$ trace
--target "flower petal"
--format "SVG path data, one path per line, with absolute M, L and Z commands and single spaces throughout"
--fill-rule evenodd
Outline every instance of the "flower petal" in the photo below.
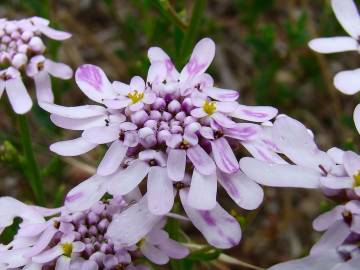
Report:
M 195 46 L 189 61 L 182 70 L 180 76 L 180 82 L 183 83 L 190 80 L 196 76 L 204 73 L 211 63 L 215 55 L 215 45 L 214 41 L 209 38 L 204 38 L 198 42 Z
M 206 152 L 200 145 L 196 145 L 191 147 L 187 150 L 187 156 L 199 172 L 204 175 L 209 175 L 213 174 L 216 170 L 216 167 L 214 162 L 211 158 Z
M 54 77 L 64 79 L 64 80 L 69 79 L 73 76 L 73 72 L 71 68 L 67 65 L 62 63 L 55 62 L 49 59 L 46 59 L 44 63 L 44 70 L 45 70 Z
M 75 77 L 76 82 L 85 95 L 86 95 L 91 99 L 97 102 L 102 103 L 102 99 L 109 99 L 115 97 L 115 92 L 113 89 L 111 84 L 103 70 L 97 66 L 88 64 L 86 64 L 81 66 L 76 70 Z
M 316 218 L 313 222 L 313 228 L 317 231 L 324 231 L 328 229 L 332 225 L 336 222 L 343 219 L 342 214 L 344 210 L 344 206 L 342 205 L 340 205 L 335 207 L 331 210 L 322 214 Z
M 149 233 L 156 224 L 160 222 L 163 217 L 152 214 L 148 209 L 147 198 L 145 195 L 139 202 L 131 206 L 120 214 L 114 216 L 113 219 L 108 228 L 106 235 L 121 245 L 126 246 L 130 246 L 135 244 L 140 241 L 143 237 Z M 122 228 L 120 235 L 119 232 L 119 228 Z
M 185 150 L 177 149 L 169 149 L 168 157 L 167 162 L 167 169 L 168 175 L 172 180 L 177 181 L 181 181 L 184 177 L 185 173 L 186 159 L 186 152 Z
M 245 157 L 240 160 L 240 167 L 243 172 L 251 179 L 262 185 L 277 187 L 288 187 L 311 188 L 319 188 L 319 181 L 321 174 L 320 172 L 305 167 L 293 165 L 283 164 L 272 164 L 251 158 Z
M 344 166 L 346 171 L 350 177 L 352 177 L 360 173 L 360 156 L 355 153 L 352 151 L 346 151 L 343 156 L 343 164 Z
M 104 107 L 96 105 L 86 105 L 70 107 L 62 106 L 50 103 L 44 102 L 40 102 L 39 105 L 41 108 L 50 113 L 65 117 L 76 119 L 80 119 L 98 116 L 103 116 L 106 114 L 106 110 Z
M 234 90 L 223 89 L 215 87 L 206 87 L 208 88 L 204 88 L 203 91 L 205 93 L 210 97 L 216 100 L 221 101 L 230 102 L 228 101 L 233 101 L 237 100 L 239 96 L 239 92 Z
M 15 78 L 7 80 L 6 79 L 5 86 L 6 92 L 8 96 L 10 104 L 15 112 L 15 113 L 20 114 L 24 114 L 28 112 L 31 108 L 33 103 L 21 78 L 19 77 L 20 78 Z
M 342 26 L 346 32 L 356 39 L 360 36 L 360 17 L 357 9 L 355 4 L 353 0 L 331 0 L 332 8 L 339 22 Z
M 40 102 L 47 102 L 51 103 L 54 102 L 54 96 L 52 91 L 51 82 L 49 74 L 45 71 L 41 71 L 34 76 L 34 80 L 36 88 L 36 92 L 37 100 Z
M 90 128 L 85 130 L 82 134 L 82 138 L 91 143 L 98 144 L 100 144 L 109 143 L 119 139 L 120 129 L 118 125 L 112 125 L 108 126 L 102 125 L 104 126 L 99 126 Z
M 130 83 L 130 87 L 131 91 L 133 91 L 144 92 L 145 88 L 145 84 L 144 80 L 140 77 L 139 76 L 135 76 L 131 79 Z
M 97 175 L 95 175 L 82 182 L 78 185 L 69 191 L 70 192 L 66 195 L 65 202 L 66 207 L 74 211 L 82 211 L 90 208 L 98 201 L 102 198 L 106 191 L 106 185 L 109 180 L 107 178 Z
M 188 193 L 186 189 L 182 189 L 180 192 L 180 196 L 182 204 L 187 215 L 190 219 L 195 227 L 202 233 L 208 242 L 210 244 L 218 248 L 224 249 L 233 247 L 237 245 L 240 241 L 241 237 L 241 229 L 239 224 L 234 217 L 230 215 L 217 203 L 215 208 L 209 211 L 198 210 L 194 209 L 187 203 L 188 199 Z
M 355 109 L 353 115 L 355 125 L 358 132 L 359 134 L 360 132 L 360 104 L 358 104 Z
M 234 173 L 239 170 L 239 165 L 237 160 L 233 152 L 233 151 L 228 142 L 224 137 L 221 137 L 221 138 L 211 141 L 212 151 L 217 167 L 222 171 L 226 173 Z
M 98 126 L 104 125 L 106 123 L 105 121 L 106 117 L 104 116 L 98 116 L 80 119 L 77 119 L 60 116 L 55 114 L 51 114 L 50 117 L 51 121 L 57 126 L 65 129 L 76 130 L 83 130 Z
M 124 145 L 122 141 L 116 140 L 111 145 L 105 154 L 103 158 L 98 167 L 97 172 L 100 175 L 105 176 L 114 173 L 120 166 L 123 160 L 126 155 L 128 148 L 128 146 Z
M 168 177 L 166 168 L 158 167 L 160 166 L 155 166 L 150 168 L 147 181 L 147 191 L 148 205 L 149 209 L 153 214 L 158 215 L 163 215 L 167 214 L 171 210 L 174 203 L 174 196 L 173 183 L 169 177 Z
M 233 138 L 242 141 L 250 141 L 254 140 L 259 133 L 261 129 L 259 125 L 250 123 L 235 123 L 237 124 L 230 128 L 225 128 L 224 131 L 225 136 Z
M 263 200 L 264 194 L 263 190 L 257 183 L 252 180 L 239 170 L 235 173 L 231 174 L 227 174 L 220 171 L 217 172 L 218 180 L 219 182 L 233 200 L 241 207 L 247 210 L 253 210 L 259 207 Z
M 50 150 L 61 156 L 77 156 L 85 153 L 93 149 L 98 145 L 87 141 L 80 137 L 72 140 L 61 141 L 55 143 L 50 146 Z
M 215 173 L 211 175 L 203 175 L 194 168 L 189 191 L 187 198 L 187 204 L 192 207 L 199 210 L 209 210 L 213 209 L 216 205 L 217 183 L 217 179 Z
M 164 251 L 147 242 L 145 242 L 141 245 L 140 249 L 144 256 L 154 263 L 158 265 L 163 265 L 168 263 L 169 262 L 169 258 Z
M 56 40 L 63 40 L 67 39 L 71 37 L 71 34 L 63 31 L 56 30 L 46 25 L 42 24 L 36 24 L 36 26 L 41 33 L 50 38 Z
M 360 69 L 353 69 L 355 70 L 350 70 L 338 72 L 335 76 L 334 79 L 334 84 L 337 89 L 343 93 L 348 95 L 352 95 L 355 94 L 360 91 Z
M 232 117 L 244 120 L 255 122 L 263 122 L 268 121 L 272 119 L 277 115 L 278 111 L 276 108 L 268 106 L 254 106 L 238 105 L 237 109 L 230 114 Z
M 353 51 L 358 49 L 358 45 L 356 40 L 354 38 L 350 37 L 332 37 L 328 38 L 317 38 L 310 41 L 308 45 L 313 50 L 320 53 L 334 53 L 348 51 Z

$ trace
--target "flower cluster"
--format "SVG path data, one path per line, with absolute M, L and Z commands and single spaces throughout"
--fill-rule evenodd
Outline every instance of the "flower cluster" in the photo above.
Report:
M 34 80 L 36 87 L 36 96 L 39 101 L 53 102 L 54 98 L 52 91 L 51 84 L 50 75 L 63 79 L 68 79 L 72 77 L 72 72 L 71 68 L 64 64 L 55 62 L 45 57 L 44 54 L 46 47 L 42 39 L 42 34 L 54 40 L 64 40 L 72 36 L 68 33 L 53 29 L 48 26 L 49 21 L 39 17 L 32 17 L 27 19 L 13 20 L 0 19 L 0 97 L 4 90 L 7 94 L 14 111 L 19 114 L 23 114 L 29 111 L 32 106 L 32 101 L 22 80 L 22 75 L 26 75 Z
M 124 227 L 113 228 L 110 235 L 109 230 L 109 225 L 113 219 L 130 205 L 123 197 L 115 197 L 111 199 L 97 202 L 88 210 L 73 212 L 65 207 L 54 209 L 49 209 L 26 205 L 10 197 L 1 197 L 0 201 L 1 215 L 1 230 L 12 224 L 15 217 L 22 217 L 22 223 L 12 242 L 0 246 L 0 269 L 48 269 L 65 270 L 72 269 L 111 270 L 115 269 L 138 270 L 149 269 L 144 265 L 136 265 L 136 260 L 142 256 L 146 257 L 155 264 L 166 264 L 170 258 L 180 259 L 188 255 L 187 248 L 170 239 L 167 233 L 162 229 L 165 220 L 161 220 L 153 226 L 140 241 L 131 245 L 124 245 L 111 235 L 121 235 Z
M 89 198 L 99 199 L 106 193 L 114 195 L 125 195 L 135 189 L 143 179 L 147 178 L 147 191 L 146 195 L 150 212 L 158 216 L 166 215 L 172 208 L 178 190 L 185 211 L 194 224 L 214 246 L 222 248 L 232 247 L 239 242 L 241 235 L 240 227 L 234 218 L 224 211 L 216 202 L 217 182 L 224 187 L 230 196 L 239 206 L 249 210 L 256 209 L 263 200 L 263 191 L 260 186 L 244 175 L 239 169 L 239 164 L 233 150 L 235 145 L 242 144 L 252 152 L 256 152 L 258 148 L 255 144 L 262 128 L 259 124 L 273 118 L 278 113 L 275 108 L 262 106 L 256 107 L 242 105 L 237 103 L 238 91 L 216 88 L 212 77 L 205 72 L 215 56 L 215 44 L 210 38 L 203 38 L 195 47 L 189 61 L 179 73 L 168 56 L 162 49 L 155 47 L 149 49 L 148 54 L 151 64 L 145 81 L 139 76 L 133 77 L 129 84 L 116 81 L 111 83 L 99 67 L 87 64 L 82 66 L 76 71 L 75 78 L 80 89 L 91 99 L 101 105 L 89 105 L 74 107 L 67 107 L 45 102 L 40 103 L 41 107 L 51 113 L 51 119 L 55 125 L 63 128 L 82 131 L 81 137 L 72 140 L 57 142 L 51 146 L 51 150 L 61 155 L 70 156 L 80 155 L 91 150 L 101 143 L 110 145 L 97 170 L 97 175 L 84 182 L 69 193 L 66 200 L 68 207 L 84 209 L 89 205 Z

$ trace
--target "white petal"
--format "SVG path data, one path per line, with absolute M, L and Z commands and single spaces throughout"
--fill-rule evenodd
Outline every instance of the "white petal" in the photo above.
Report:
M 50 146 L 50 150 L 58 154 L 58 155 L 67 156 L 77 156 L 85 153 L 93 149 L 98 145 L 96 144 L 87 142 L 87 141 L 80 137 L 72 140 L 61 141 L 55 143 Z
M 15 79 L 10 79 L 5 82 L 5 88 L 11 105 L 16 114 L 24 114 L 28 112 L 31 108 L 32 106 L 32 101 L 23 82 L 22 82 L 21 78 L 13 78 Z
M 188 205 L 199 210 L 209 210 L 213 209 L 216 205 L 217 183 L 217 179 L 215 173 L 211 175 L 203 175 L 194 168 L 191 183 L 188 195 L 187 200 Z
M 116 139 L 111 145 L 107 151 L 98 167 L 97 172 L 100 175 L 105 176 L 113 173 L 118 169 L 124 158 L 127 152 L 128 148 L 127 146 L 123 144 L 124 143 Z
M 104 125 L 106 123 L 105 121 L 106 117 L 102 116 L 98 116 L 80 119 L 69 118 L 61 116 L 55 114 L 51 114 L 50 117 L 51 121 L 57 126 L 65 129 L 76 130 L 83 130 L 98 126 Z
M 304 167 L 295 165 L 279 164 L 272 164 L 254 159 L 245 157 L 240 160 L 240 167 L 243 172 L 251 179 L 262 185 L 277 187 L 289 187 L 312 188 L 319 188 L 319 181 L 321 174 L 320 172 Z
M 185 150 L 177 149 L 170 149 L 168 155 L 167 164 L 167 168 L 168 174 L 171 179 L 175 181 L 181 181 L 184 177 L 185 173 L 186 159 L 186 152 Z
M 49 59 L 46 59 L 44 63 L 44 69 L 53 76 L 58 78 L 65 79 L 69 79 L 72 77 L 73 73 L 72 69 L 68 66 L 62 63 L 58 63 L 53 61 Z
M 348 51 L 353 51 L 358 49 L 358 44 L 356 40 L 354 38 L 350 37 L 332 37 L 328 38 L 317 38 L 310 41 L 308 45 L 313 50 L 320 53 L 332 53 Z
M 334 78 L 334 84 L 337 89 L 343 93 L 348 95 L 352 95 L 360 91 L 360 69 L 354 69 L 356 70 L 352 70 L 342 71 L 336 74 Z
M 353 115 L 355 125 L 358 132 L 359 134 L 360 132 L 360 104 L 358 104 L 355 109 Z
M 71 107 L 62 106 L 50 103 L 44 102 L 40 102 L 39 105 L 41 108 L 50 113 L 65 117 L 77 119 L 81 119 L 86 118 L 98 116 L 107 114 L 106 113 L 106 109 L 104 107 L 96 105 L 86 105 Z
M 54 102 L 54 96 L 52 91 L 51 82 L 49 74 L 45 71 L 41 71 L 34 76 L 34 80 L 36 88 L 36 94 L 38 102 L 47 102 L 51 103 Z
M 332 8 L 338 20 L 347 33 L 356 39 L 360 36 L 360 17 L 357 9 L 355 4 L 353 0 L 331 0 Z

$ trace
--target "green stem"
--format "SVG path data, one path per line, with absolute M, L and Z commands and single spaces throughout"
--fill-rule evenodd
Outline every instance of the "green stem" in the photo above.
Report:
M 176 11 L 173 7 L 169 2 L 170 1 L 158 0 L 156 1 L 151 1 L 151 2 L 160 12 L 163 16 L 180 28 L 183 32 L 187 30 L 188 26 L 180 17 Z
M 44 191 L 43 184 L 40 173 L 38 165 L 35 158 L 29 128 L 28 121 L 25 115 L 17 115 L 18 122 L 19 126 L 20 137 L 22 146 L 24 162 L 24 172 L 28 179 L 34 195 L 36 202 L 41 205 L 44 205 L 45 201 Z

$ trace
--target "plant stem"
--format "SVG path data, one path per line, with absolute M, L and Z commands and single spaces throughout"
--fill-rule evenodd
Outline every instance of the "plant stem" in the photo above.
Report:
M 45 201 L 44 191 L 43 184 L 40 173 L 39 168 L 34 155 L 32 144 L 29 127 L 27 119 L 25 115 L 17 115 L 18 122 L 19 126 L 19 130 L 22 147 L 23 152 L 24 172 L 27 177 L 33 192 L 36 202 L 41 205 L 44 205 Z
M 160 13 L 175 25 L 180 28 L 183 32 L 187 30 L 188 26 L 187 23 L 182 20 L 176 11 L 171 4 L 167 1 L 162 1 L 156 0 L 158 1 L 151 1 L 152 4 L 158 9 Z

